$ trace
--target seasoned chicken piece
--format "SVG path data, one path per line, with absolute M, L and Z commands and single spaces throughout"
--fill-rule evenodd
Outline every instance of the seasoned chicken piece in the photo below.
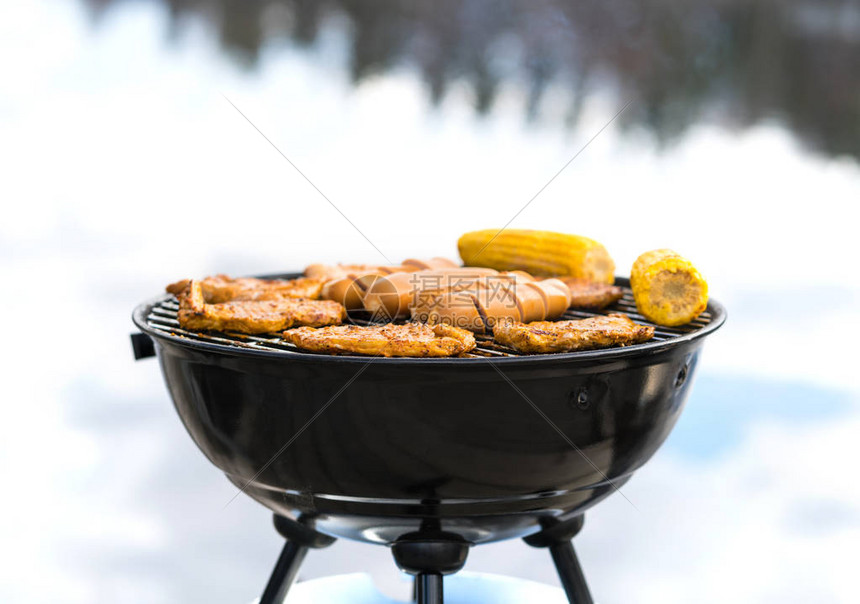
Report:
M 193 279 L 178 296 L 180 302 L 178 317 L 181 327 L 191 330 L 236 331 L 249 334 L 276 332 L 297 325 L 323 326 L 341 323 L 346 314 L 344 307 L 336 302 L 283 296 L 270 299 L 235 300 L 213 303 L 205 301 L 202 282 Z
M 543 353 L 564 352 L 605 348 L 617 345 L 626 345 L 644 342 L 652 338 L 654 334 L 654 327 L 636 324 L 628 316 L 618 313 L 578 320 L 556 321 L 542 321 L 525 324 L 511 321 L 501 322 L 496 325 L 493 333 L 495 341 L 523 353 Z
M 448 357 L 472 350 L 476 344 L 474 337 L 470 332 L 453 326 L 440 324 L 432 326 L 418 323 L 390 324 L 383 325 L 361 326 L 351 325 L 334 326 L 317 329 L 302 327 L 283 332 L 284 338 L 302 349 L 316 352 L 357 354 L 390 357 Z
M 225 275 L 209 276 L 199 281 L 202 288 L 204 298 L 207 303 L 218 303 L 230 301 L 275 300 L 285 297 L 317 299 L 320 295 L 324 282 L 318 279 L 302 278 L 287 280 L 276 279 L 270 280 L 251 278 L 242 278 L 232 279 Z M 185 279 L 167 286 L 166 291 L 178 296 L 189 287 L 191 280 Z
M 623 289 L 620 287 L 603 283 L 599 283 L 571 277 L 560 277 L 559 279 L 567 285 L 571 293 L 571 301 L 570 308 L 588 309 L 595 310 L 602 309 L 623 297 Z

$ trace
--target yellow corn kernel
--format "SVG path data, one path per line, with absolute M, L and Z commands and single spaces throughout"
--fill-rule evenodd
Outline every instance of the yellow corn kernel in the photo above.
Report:
M 465 265 L 487 267 L 499 270 L 521 270 L 535 276 L 571 276 L 595 282 L 613 284 L 615 265 L 604 246 L 594 240 L 581 236 L 534 230 L 510 229 L 501 230 L 488 229 L 464 234 L 458 241 L 460 255 Z
M 706 308 L 708 300 L 708 286 L 706 281 L 690 261 L 671 250 L 660 249 L 644 253 L 636 260 L 632 268 L 630 281 L 636 305 L 641 314 L 654 323 L 666 326 L 676 326 L 690 322 L 702 313 Z

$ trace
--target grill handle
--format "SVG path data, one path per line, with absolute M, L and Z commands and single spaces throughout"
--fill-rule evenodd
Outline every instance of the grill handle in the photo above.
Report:
M 135 360 L 139 360 L 156 356 L 154 343 L 151 337 L 143 333 L 134 333 L 130 335 L 133 352 Z

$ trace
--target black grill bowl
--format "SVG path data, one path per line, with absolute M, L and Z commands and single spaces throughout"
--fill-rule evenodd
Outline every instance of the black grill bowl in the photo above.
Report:
M 335 536 L 385 544 L 426 527 L 457 534 L 473 544 L 528 535 L 548 522 L 570 518 L 615 492 L 652 456 L 671 431 L 690 392 L 704 336 L 719 327 L 726 317 L 721 304 L 709 303 L 710 322 L 698 329 L 659 342 L 591 352 L 494 358 L 396 359 L 317 355 L 290 351 L 252 350 L 184 337 L 151 326 L 146 319 L 154 302 L 139 306 L 134 315 L 135 324 L 153 339 L 170 394 L 186 428 L 202 452 L 244 492 L 280 515 L 314 517 L 316 530 Z

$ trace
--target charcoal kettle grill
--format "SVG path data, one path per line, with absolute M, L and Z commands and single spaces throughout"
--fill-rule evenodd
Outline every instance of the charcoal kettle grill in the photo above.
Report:
M 183 423 L 199 448 L 240 490 L 273 511 L 276 530 L 287 539 L 260 603 L 282 602 L 308 549 L 327 547 L 340 537 L 389 546 L 398 568 L 415 576 L 415 600 L 421 604 L 440 604 L 443 600 L 443 577 L 463 568 L 470 547 L 503 539 L 522 538 L 528 545 L 548 548 L 570 603 L 593 602 L 571 541 L 583 525 L 584 511 L 615 492 L 653 455 L 674 426 L 688 397 L 704 339 L 725 321 L 725 309 L 712 299 L 705 312 L 690 324 L 673 328 L 655 326 L 655 339 L 642 344 L 574 353 L 521 355 L 479 335 L 477 349 L 459 358 L 378 358 L 322 355 L 303 351 L 275 336 L 193 332 L 182 329 L 177 320 L 178 303 L 166 294 L 137 306 L 132 319 L 141 332 L 132 336 L 136 359 L 157 354 L 169 392 Z M 626 279 L 617 279 L 626 296 L 606 309 L 595 312 L 568 310 L 563 318 L 574 319 L 621 311 L 640 323 L 649 324 L 637 311 Z M 361 325 L 370 319 L 354 312 L 348 320 Z

